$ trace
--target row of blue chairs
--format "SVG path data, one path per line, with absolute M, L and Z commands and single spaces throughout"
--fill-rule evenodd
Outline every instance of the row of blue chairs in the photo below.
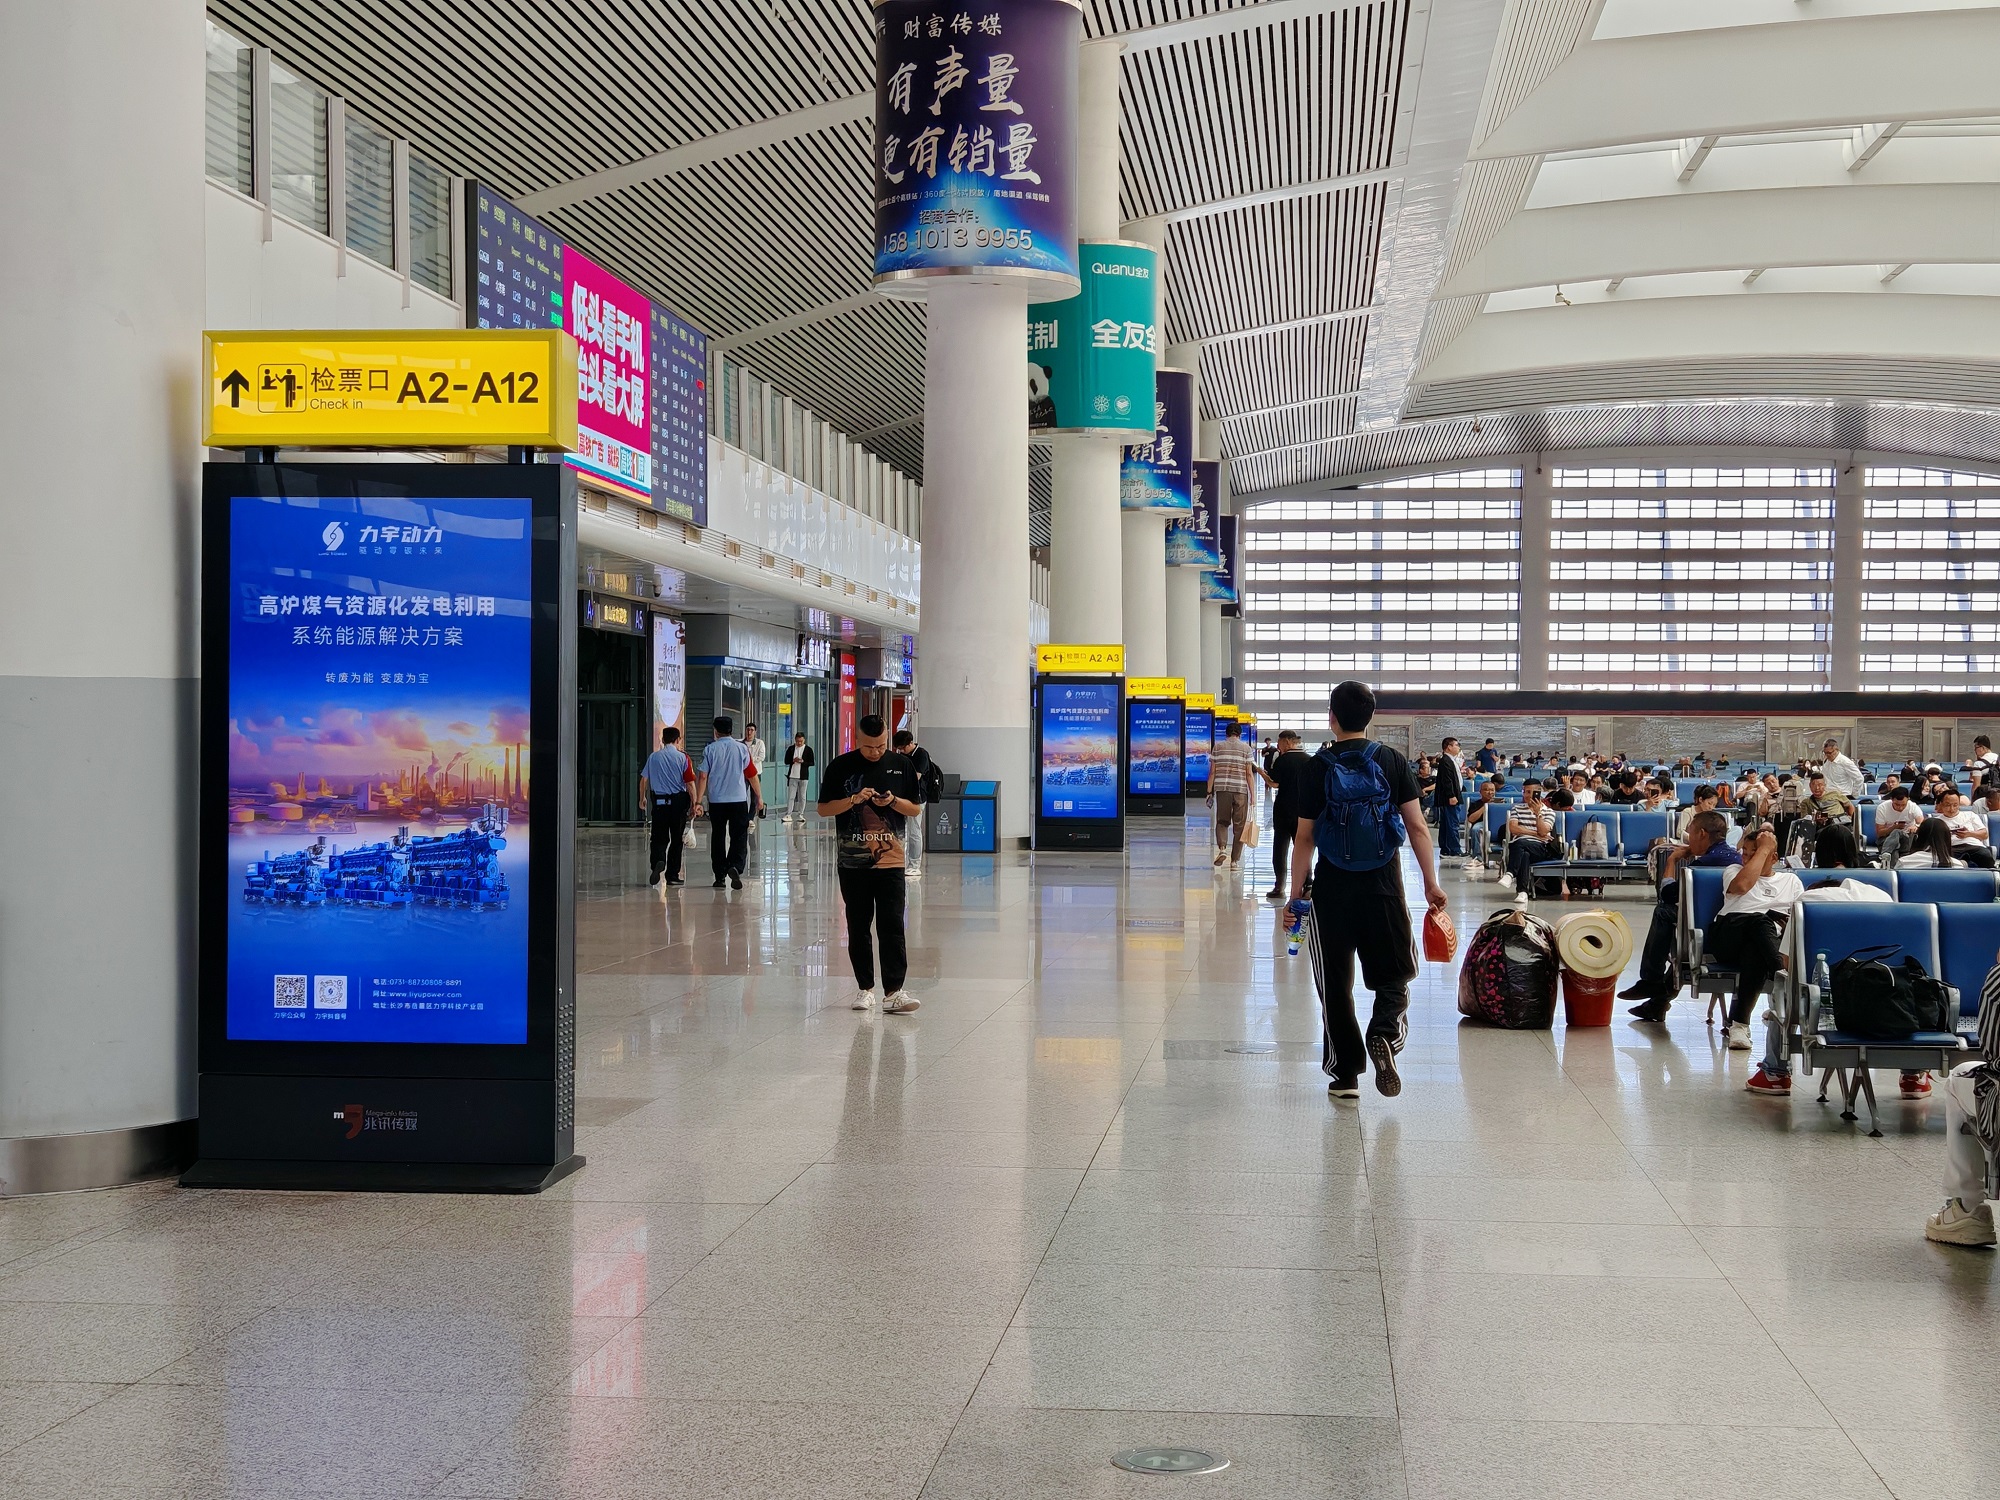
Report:
M 1822 1072 L 1821 1099 L 1836 1072 L 1843 1078 L 1844 1117 L 1853 1119 L 1856 1094 L 1866 1095 L 1872 1134 L 1881 1134 L 1869 1068 L 1949 1071 L 1974 1025 L 1980 991 L 2000 949 L 2000 879 L 1993 870 L 1860 870 L 1799 872 L 1808 889 L 1819 880 L 1839 878 L 1878 887 L 1895 899 L 1885 904 L 1798 903 L 1786 930 L 1787 969 L 1773 980 L 1769 1001 L 1785 1018 L 1788 1044 L 1807 1070 Z M 1828 1001 L 1811 982 L 1812 967 L 1823 952 L 1830 968 L 1860 950 L 1885 946 L 1892 966 L 1908 953 L 1959 993 L 1959 1030 L 1883 1042 L 1819 1030 L 1820 1010 Z M 1681 904 L 1681 959 L 1695 995 L 1726 1009 L 1739 977 L 1706 952 L 1706 933 L 1721 909 L 1730 869 L 1708 866 L 1686 872 Z
M 1592 807 L 1564 812 L 1563 836 L 1573 840 L 1578 837 L 1585 821 L 1606 821 L 1614 850 L 1623 849 L 1625 857 L 1642 857 L 1652 838 L 1671 836 L 1676 814 L 1648 813 L 1615 807 Z M 1515 802 L 1501 799 L 1490 805 L 1486 811 L 1489 833 L 1496 844 L 1504 835 L 1505 821 Z M 1876 804 L 1863 803 L 1858 806 L 1861 840 L 1865 848 L 1877 847 Z M 1993 847 L 2000 848 L 2000 813 L 1987 813 L 1987 823 Z

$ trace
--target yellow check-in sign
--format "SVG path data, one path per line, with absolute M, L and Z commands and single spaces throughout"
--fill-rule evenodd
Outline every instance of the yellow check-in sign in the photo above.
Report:
M 1215 695 L 1209 694 L 1189 694 L 1186 699 L 1186 707 L 1191 710 L 1207 710 L 1212 712 L 1217 708 Z
M 1184 678 L 1174 677 L 1128 677 L 1126 685 L 1127 696 L 1131 698 L 1183 698 L 1186 694 L 1186 683 Z
M 577 353 L 574 338 L 558 329 L 508 330 L 205 332 L 205 393 L 203 445 L 215 447 L 362 447 L 427 448 L 510 446 L 568 450 L 577 443 Z
M 1045 674 L 1073 673 L 1090 674 L 1123 674 L 1125 665 L 1125 650 L 1122 644 L 1090 645 L 1052 644 L 1036 646 L 1036 671 Z

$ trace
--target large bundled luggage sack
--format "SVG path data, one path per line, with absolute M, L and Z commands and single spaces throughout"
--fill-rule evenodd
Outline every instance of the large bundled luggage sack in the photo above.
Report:
M 1502 910 L 1484 921 L 1466 948 L 1459 979 L 1458 1009 L 1470 1018 L 1507 1029 L 1547 1029 L 1553 1026 L 1559 966 L 1554 930 L 1549 923 L 1523 910 Z

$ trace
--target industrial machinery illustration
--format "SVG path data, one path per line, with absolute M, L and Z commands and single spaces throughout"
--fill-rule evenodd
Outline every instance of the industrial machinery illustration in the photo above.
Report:
M 487 802 L 479 816 L 459 832 L 412 838 L 407 827 L 399 828 L 393 839 L 356 846 L 343 852 L 323 837 L 298 852 L 256 859 L 248 865 L 243 895 L 247 903 L 298 907 L 345 906 L 407 907 L 417 905 L 489 910 L 506 906 L 510 892 L 498 858 L 506 846 L 507 807 Z

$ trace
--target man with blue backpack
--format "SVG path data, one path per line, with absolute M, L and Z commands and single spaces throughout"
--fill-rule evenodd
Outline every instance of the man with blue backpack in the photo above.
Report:
M 1329 713 L 1336 739 L 1315 758 L 1321 776 L 1300 778 L 1289 912 L 1302 916 L 1323 1016 L 1323 1071 L 1330 1075 L 1329 1096 L 1343 1100 L 1359 1097 L 1359 1078 L 1372 1061 L 1378 1092 L 1392 1098 L 1402 1089 L 1395 1059 L 1406 1039 L 1409 986 L 1417 971 L 1413 933 L 1402 884 L 1399 851 L 1407 840 L 1417 860 L 1429 907 L 1442 910 L 1449 900 L 1438 878 L 1435 851 L 1421 811 L 1418 784 L 1405 756 L 1366 737 L 1375 712 L 1375 695 L 1364 683 L 1347 680 L 1332 690 Z M 1353 985 L 1356 960 L 1375 1001 L 1365 1040 L 1355 1012 Z M 1310 906 L 1303 900 L 1308 871 L 1312 880 Z

